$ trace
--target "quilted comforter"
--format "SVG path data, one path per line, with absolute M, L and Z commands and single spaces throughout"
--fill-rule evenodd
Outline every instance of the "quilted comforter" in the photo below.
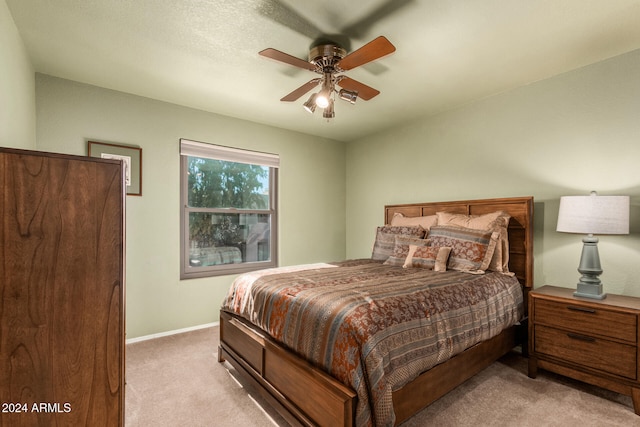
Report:
M 392 393 L 425 371 L 477 343 L 497 335 L 504 329 L 517 323 L 523 315 L 523 297 L 520 285 L 514 277 L 498 273 L 475 275 L 455 271 L 439 272 L 423 269 L 387 266 L 378 261 L 363 259 L 330 264 L 318 264 L 270 269 L 242 275 L 234 281 L 223 304 L 223 309 L 240 315 L 259 327 L 291 350 L 355 390 L 357 394 L 356 422 L 358 426 L 390 426 L 394 424 Z

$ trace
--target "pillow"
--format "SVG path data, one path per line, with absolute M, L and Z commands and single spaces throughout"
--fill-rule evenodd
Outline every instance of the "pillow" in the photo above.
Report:
M 433 226 L 436 225 L 437 219 L 436 215 L 425 216 L 415 217 L 406 217 L 401 213 L 395 213 L 392 218 L 391 223 L 392 226 L 420 226 L 427 231 Z
M 449 257 L 451 249 L 450 247 L 438 247 L 426 246 L 410 245 L 408 254 L 405 262 L 403 265 L 404 268 L 422 268 L 431 269 L 435 271 L 446 271 L 447 267 L 447 261 Z
M 509 253 L 508 226 L 510 218 L 509 214 L 503 211 L 496 211 L 496 212 L 480 215 L 473 215 L 455 214 L 444 212 L 440 212 L 436 213 L 437 219 L 437 224 L 445 226 L 449 225 L 489 231 L 496 231 L 500 233 L 493 256 L 488 268 L 490 270 L 508 273 Z
M 402 235 L 423 238 L 425 234 L 425 230 L 419 226 L 410 227 L 408 226 L 393 226 L 385 225 L 377 228 L 377 231 L 371 258 L 374 260 L 379 260 L 386 261 L 388 257 L 392 254 L 395 244 L 395 239 L 396 235 Z
M 411 236 L 399 235 L 395 235 L 395 244 L 392 253 L 383 264 L 387 265 L 398 266 L 403 266 L 409 252 L 410 245 L 417 246 L 427 246 L 430 242 L 427 240 Z
M 493 255 L 499 235 L 499 232 L 486 231 L 454 226 L 433 226 L 429 233 L 429 239 L 432 247 L 450 247 L 451 251 L 449 257 L 448 268 L 456 270 L 480 274 L 484 272 L 488 267 Z

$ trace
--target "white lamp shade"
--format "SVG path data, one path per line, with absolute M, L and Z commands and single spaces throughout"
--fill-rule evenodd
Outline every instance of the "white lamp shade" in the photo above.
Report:
M 629 234 L 629 196 L 597 196 L 594 191 L 590 196 L 567 196 L 561 197 L 558 218 L 557 231 L 562 232 L 586 234 Z

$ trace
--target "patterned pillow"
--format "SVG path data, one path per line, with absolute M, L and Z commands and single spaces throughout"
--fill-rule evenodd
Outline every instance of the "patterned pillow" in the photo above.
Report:
M 400 213 L 395 213 L 392 218 L 391 223 L 392 226 L 416 226 L 418 225 L 422 227 L 427 231 L 433 226 L 437 224 L 437 216 L 435 215 L 424 216 L 414 217 L 407 217 Z
M 483 273 L 488 267 L 496 247 L 499 232 L 496 232 L 459 227 L 449 226 L 433 226 L 429 233 L 429 239 L 432 247 L 451 247 L 451 252 L 449 258 L 448 268 L 460 271 L 475 273 Z
M 395 239 L 396 235 L 412 236 L 414 237 L 423 238 L 425 234 L 425 230 L 419 226 L 393 226 L 385 225 L 377 228 L 376 237 L 372 253 L 372 259 L 386 261 L 388 257 L 392 254 L 395 244 Z
M 408 254 L 405 262 L 403 266 L 405 268 L 422 268 L 431 269 L 435 271 L 446 271 L 447 267 L 447 261 L 450 254 L 451 248 L 447 247 L 440 247 L 424 246 L 410 245 Z
M 409 250 L 410 245 L 417 246 L 426 246 L 430 243 L 428 240 L 410 236 L 400 235 L 396 235 L 394 248 L 391 255 L 387 259 L 384 263 L 386 265 L 399 266 L 403 266 L 407 257 Z
M 499 236 L 492 259 L 488 268 L 490 270 L 508 273 L 509 253 L 508 226 L 510 218 L 509 214 L 503 211 L 496 211 L 496 212 L 480 215 L 473 215 L 455 214 L 444 212 L 440 212 L 436 213 L 437 219 L 437 225 L 448 226 L 456 226 L 474 229 L 499 232 Z

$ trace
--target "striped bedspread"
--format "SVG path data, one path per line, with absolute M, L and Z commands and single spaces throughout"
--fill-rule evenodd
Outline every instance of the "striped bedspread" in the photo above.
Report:
M 259 327 L 290 349 L 355 390 L 358 396 L 355 421 L 358 426 L 392 426 L 395 419 L 392 403 L 392 393 L 425 371 L 477 343 L 497 335 L 504 329 L 517 323 L 523 315 L 523 298 L 520 285 L 515 278 L 498 273 L 474 275 L 453 271 L 439 272 L 423 269 L 407 269 L 384 265 L 380 262 L 366 259 L 336 263 L 277 268 L 242 275 L 234 281 L 223 304 L 223 309 L 240 315 Z

